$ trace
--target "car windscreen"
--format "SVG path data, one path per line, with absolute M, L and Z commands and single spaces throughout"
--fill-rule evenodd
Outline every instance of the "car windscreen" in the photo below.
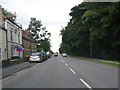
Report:
M 39 56 L 39 53 L 32 53 L 31 56 Z

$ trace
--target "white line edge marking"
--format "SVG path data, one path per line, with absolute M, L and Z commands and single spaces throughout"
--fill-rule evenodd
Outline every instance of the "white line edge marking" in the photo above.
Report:
M 66 63 L 64 64 L 67 66 L 68 66 Z
M 86 86 L 87 87 L 90 89 L 93 89 L 82 79 L 80 79 Z
M 76 73 L 70 68 L 69 68 L 73 73 L 74 74 Z

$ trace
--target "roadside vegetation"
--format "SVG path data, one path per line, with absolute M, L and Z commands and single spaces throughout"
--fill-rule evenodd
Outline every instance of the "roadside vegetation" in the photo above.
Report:
M 60 53 L 62 53 L 64 52 L 68 54 L 73 56 L 77 56 L 91 58 L 102 59 L 109 60 L 120 61 L 120 18 L 120 2 L 84 2 L 72 8 L 70 13 L 68 14 L 72 17 L 71 18 L 66 27 L 62 28 L 60 35 L 62 35 L 62 42 L 59 49 Z
M 113 66 L 120 67 L 120 62 L 111 60 L 98 59 L 93 58 L 89 58 L 76 56 L 72 56 L 72 57 L 82 60 L 90 61 L 98 63 L 101 63 Z

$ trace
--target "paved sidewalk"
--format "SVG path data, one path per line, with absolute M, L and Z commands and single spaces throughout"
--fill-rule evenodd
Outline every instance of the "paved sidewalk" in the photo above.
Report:
M 8 67 L 2 69 L 2 78 L 4 78 L 12 74 L 24 69 L 33 65 L 35 65 L 35 63 L 34 63 L 24 62 L 26 63 L 22 63 Z M 0 73 L 1 73 L 1 72 L 0 71 Z

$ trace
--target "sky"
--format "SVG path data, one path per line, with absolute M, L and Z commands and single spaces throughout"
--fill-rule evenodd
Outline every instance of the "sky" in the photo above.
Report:
M 54 52 L 58 52 L 59 46 L 60 45 L 62 41 L 61 36 L 59 36 L 60 32 L 61 29 L 62 31 L 62 27 L 68 26 L 67 25 L 67 24 L 69 21 L 71 17 L 69 15 L 71 8 L 75 7 L 74 6 L 79 4 L 82 3 L 83 0 L 0 0 L 0 5 L 2 5 L 2 7 L 9 11 L 13 13 L 16 12 L 17 17 L 16 21 L 18 21 L 16 22 L 22 24 L 23 28 L 23 29 L 27 29 L 28 25 L 29 25 L 30 19 L 31 17 L 35 17 L 37 20 L 41 20 L 43 26 L 46 26 L 46 28 L 51 34 L 51 47 L 52 45 L 51 50 Z

